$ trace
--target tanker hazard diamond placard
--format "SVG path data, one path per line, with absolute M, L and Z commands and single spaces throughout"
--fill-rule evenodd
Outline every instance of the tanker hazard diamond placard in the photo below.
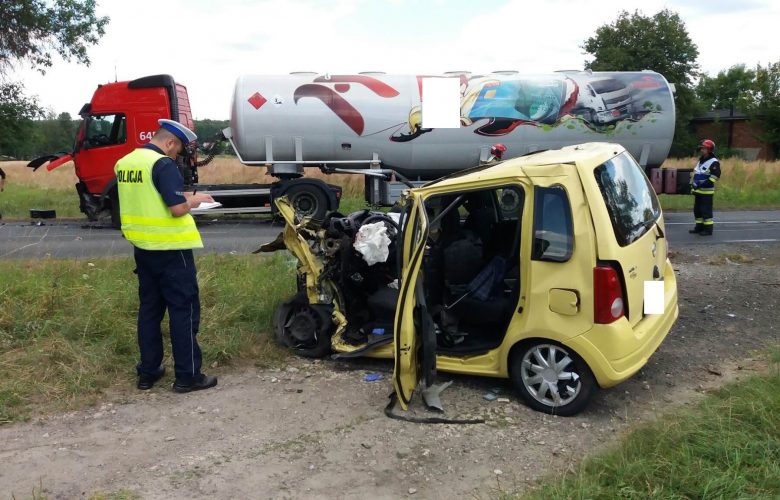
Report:
M 255 109 L 259 109 L 262 106 L 267 102 L 267 99 L 262 96 L 259 92 L 255 92 L 248 100 L 248 101 Z

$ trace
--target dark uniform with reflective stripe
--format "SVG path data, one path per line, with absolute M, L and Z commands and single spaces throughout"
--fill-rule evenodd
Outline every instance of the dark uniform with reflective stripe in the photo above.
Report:
M 692 232 L 707 235 L 712 234 L 714 222 L 713 215 L 713 201 L 715 189 L 715 183 L 719 180 L 721 173 L 720 164 L 716 157 L 711 153 L 701 157 L 694 170 L 692 181 L 692 192 L 695 198 L 694 205 L 694 214 L 696 226 Z
M 134 253 L 139 284 L 138 340 L 141 359 L 137 366 L 138 375 L 155 376 L 162 364 L 164 355 L 161 324 L 167 308 L 169 319 L 169 326 L 176 381 L 185 385 L 191 384 L 200 373 L 202 358 L 196 336 L 199 330 L 200 316 L 199 290 L 193 253 L 192 249 L 176 250 L 145 250 L 135 246 Z M 152 182 L 168 207 L 188 202 L 183 195 L 183 179 L 174 160 L 165 156 L 157 161 L 152 168 Z M 153 144 L 143 146 L 162 154 L 161 150 Z

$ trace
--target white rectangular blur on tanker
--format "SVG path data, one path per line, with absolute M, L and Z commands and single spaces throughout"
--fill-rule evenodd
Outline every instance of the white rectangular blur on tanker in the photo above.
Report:
M 503 143 L 508 149 L 505 159 L 544 149 L 555 149 L 566 145 L 598 141 L 620 143 L 645 166 L 660 165 L 667 156 L 674 133 L 675 112 L 672 88 L 662 75 L 652 72 L 595 72 L 574 71 L 530 76 L 508 71 L 476 76 L 465 72 L 442 75 L 389 75 L 378 73 L 351 75 L 326 75 L 303 73 L 279 76 L 244 75 L 237 80 L 232 103 L 231 132 L 236 149 L 245 162 L 369 160 L 376 155 L 384 167 L 392 168 L 411 178 L 426 180 L 479 164 L 492 144 Z M 421 120 L 422 83 L 425 78 L 457 78 L 460 86 L 460 127 L 453 129 L 423 128 Z

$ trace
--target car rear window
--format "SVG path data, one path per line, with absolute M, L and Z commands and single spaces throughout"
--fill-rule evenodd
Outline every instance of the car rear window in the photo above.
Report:
M 597 167 L 594 172 L 597 183 L 600 189 L 608 210 L 617 242 L 622 246 L 626 246 L 639 238 L 648 231 L 659 217 L 661 212 L 659 202 L 649 181 L 633 158 L 627 153 L 623 153 Z

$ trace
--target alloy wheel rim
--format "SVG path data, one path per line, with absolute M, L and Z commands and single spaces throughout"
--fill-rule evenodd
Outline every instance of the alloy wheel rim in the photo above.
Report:
M 580 376 L 577 372 L 574 361 L 566 350 L 560 346 L 551 344 L 539 344 L 528 350 L 523 357 L 521 363 L 521 377 L 525 388 L 534 399 L 547 406 L 554 407 L 564 406 L 572 402 L 581 393 L 582 385 Z

